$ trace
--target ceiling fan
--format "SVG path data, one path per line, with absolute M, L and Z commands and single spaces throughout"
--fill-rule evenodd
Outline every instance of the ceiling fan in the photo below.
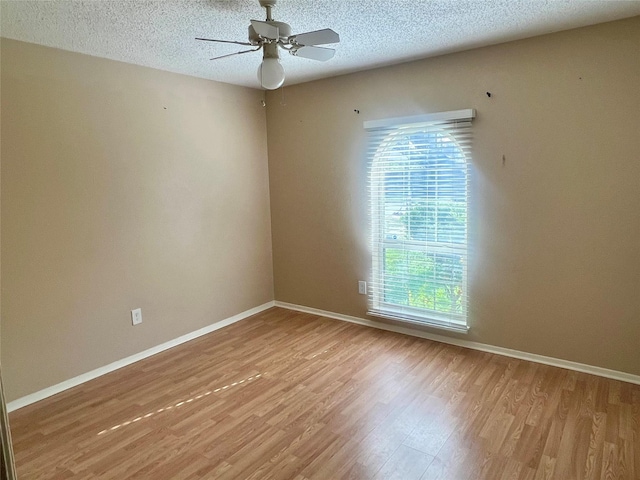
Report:
M 288 24 L 273 20 L 272 11 L 276 4 L 277 0 L 259 0 L 260 5 L 266 9 L 266 21 L 251 20 L 249 28 L 248 42 L 198 38 L 196 40 L 235 44 L 256 47 L 250 49 L 212 58 L 212 60 L 263 50 L 263 60 L 258 69 L 258 78 L 263 88 L 271 90 L 279 88 L 283 84 L 285 77 L 284 69 L 279 61 L 279 48 L 288 51 L 291 55 L 315 60 L 324 61 L 331 59 L 335 53 L 334 49 L 316 46 L 321 45 L 339 43 L 340 39 L 338 34 L 331 29 L 327 29 L 291 35 L 291 28 Z

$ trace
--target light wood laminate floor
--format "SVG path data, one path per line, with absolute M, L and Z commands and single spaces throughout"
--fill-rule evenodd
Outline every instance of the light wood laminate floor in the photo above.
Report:
M 640 479 L 640 386 L 300 313 L 275 308 L 10 414 L 19 480 L 42 479 L 346 479 L 529 479 Z

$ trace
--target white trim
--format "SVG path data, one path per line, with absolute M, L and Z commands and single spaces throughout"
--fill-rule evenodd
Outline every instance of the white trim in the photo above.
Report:
M 275 306 L 275 301 L 271 301 L 222 320 L 159 345 L 75 377 L 39 391 L 20 398 L 8 403 L 6 409 L 10 412 L 44 399 L 81 384 L 166 350 L 237 322 L 251 316 L 266 310 Z
M 371 120 L 363 122 L 364 129 L 370 129 L 414 124 L 417 123 L 438 122 L 476 118 L 476 109 L 465 109 L 454 111 L 442 112 L 411 116 L 402 117 L 388 118 L 377 120 Z
M 385 324 L 357 317 L 345 315 L 279 301 L 275 301 L 275 306 L 278 307 L 302 312 L 371 327 L 409 335 L 467 348 L 557 367 L 640 385 L 640 376 L 628 373 L 556 358 L 471 341 L 448 337 L 399 326 Z

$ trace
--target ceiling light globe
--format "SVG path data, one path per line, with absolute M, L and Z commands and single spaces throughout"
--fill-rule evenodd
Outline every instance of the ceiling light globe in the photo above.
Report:
M 279 88 L 284 83 L 285 75 L 284 69 L 277 58 L 265 58 L 258 69 L 257 75 L 262 87 L 269 90 L 273 90 Z

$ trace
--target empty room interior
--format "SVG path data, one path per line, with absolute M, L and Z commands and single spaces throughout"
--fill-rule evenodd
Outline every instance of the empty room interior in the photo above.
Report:
M 640 479 L 640 1 L 362 1 L 1 1 L 1 256 L 0 353 L 3 418 L 3 478 L 38 479 L 446 479 Z

